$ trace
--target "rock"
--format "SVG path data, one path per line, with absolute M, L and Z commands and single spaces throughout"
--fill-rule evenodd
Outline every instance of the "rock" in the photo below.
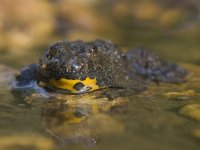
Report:
M 189 104 L 187 105 L 182 107 L 179 112 L 181 115 L 188 117 L 194 120 L 200 121 L 200 104 Z
M 55 146 L 51 139 L 49 139 L 40 135 L 32 134 L 28 133 L 30 134 L 24 134 L 10 135 L 0 136 L 0 141 L 1 149 L 4 150 L 9 150 L 13 149 L 14 150 L 26 149 L 39 150 L 37 149 L 46 150 L 54 150 L 55 148 Z

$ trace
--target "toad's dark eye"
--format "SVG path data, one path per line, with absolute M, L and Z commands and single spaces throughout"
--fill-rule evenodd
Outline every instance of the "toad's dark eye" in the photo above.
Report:
M 48 58 L 49 60 L 50 56 L 49 53 L 48 55 L 47 53 L 46 58 Z
M 58 50 L 55 46 L 51 46 L 53 47 L 50 47 L 49 53 L 50 57 L 54 57 L 58 52 Z

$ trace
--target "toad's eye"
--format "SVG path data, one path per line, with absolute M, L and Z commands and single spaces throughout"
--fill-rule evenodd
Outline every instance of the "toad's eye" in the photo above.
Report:
M 76 63 L 73 63 L 72 65 L 72 69 L 77 70 L 75 71 L 79 71 L 81 68 L 81 66 Z
M 51 46 L 53 47 L 50 47 L 49 53 L 50 57 L 54 57 L 58 52 L 58 50 L 55 46 Z
M 49 59 L 50 57 L 49 53 L 48 55 L 47 53 L 46 58 Z
M 58 80 L 52 79 L 49 81 L 50 84 L 56 88 L 69 91 L 72 93 L 83 93 L 96 90 L 100 88 L 97 84 L 97 83 L 96 79 L 92 79 L 88 77 L 86 79 L 82 80 L 75 79 L 75 80 L 70 79 L 62 78 Z

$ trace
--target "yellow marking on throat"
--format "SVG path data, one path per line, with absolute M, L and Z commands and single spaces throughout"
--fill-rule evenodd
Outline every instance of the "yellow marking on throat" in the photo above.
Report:
M 98 87 L 96 78 L 94 79 L 92 79 L 88 77 L 86 79 L 82 81 L 83 80 L 74 79 L 76 80 L 62 78 L 58 80 L 52 79 L 49 81 L 54 87 L 62 89 L 66 89 L 72 92 L 73 93 L 77 93 L 86 92 L 84 91 L 78 91 L 75 89 L 74 88 L 75 85 L 80 82 L 81 83 L 86 87 L 90 87 L 91 89 L 88 91 L 93 91 L 99 89 L 99 85 Z

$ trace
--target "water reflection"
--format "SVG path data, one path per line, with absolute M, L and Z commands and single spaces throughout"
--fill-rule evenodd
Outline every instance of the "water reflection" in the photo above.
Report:
M 58 143 L 63 144 L 67 144 L 71 143 L 76 144 L 81 144 L 86 146 L 90 146 L 95 145 L 99 138 L 102 136 L 114 134 L 119 134 L 123 132 L 124 128 L 123 123 L 116 119 L 119 114 L 124 107 L 127 103 L 126 99 L 119 98 L 115 100 L 110 101 L 106 98 L 95 98 L 95 95 L 91 95 L 85 94 L 87 95 L 81 95 L 75 96 L 71 95 L 65 96 L 63 95 L 57 96 L 51 100 L 45 103 L 42 108 L 42 120 L 44 124 L 46 131 L 52 135 L 56 139 Z

